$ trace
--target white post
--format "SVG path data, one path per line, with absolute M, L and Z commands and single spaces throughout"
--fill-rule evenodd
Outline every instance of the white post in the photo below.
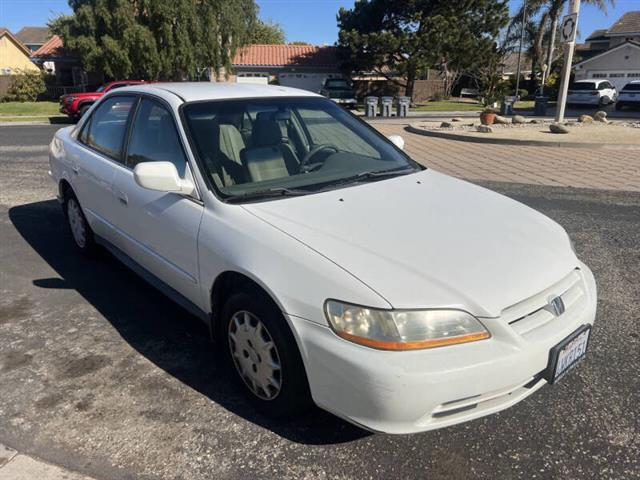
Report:
M 572 65 L 573 57 L 575 46 L 575 41 L 565 43 L 564 52 L 564 64 L 562 73 L 560 89 L 558 93 L 558 97 L 555 121 L 559 123 L 564 121 L 564 117 L 568 87 Z M 580 6 L 580 0 L 571 0 L 568 14 L 579 14 Z M 578 23 L 576 20 L 576 28 Z

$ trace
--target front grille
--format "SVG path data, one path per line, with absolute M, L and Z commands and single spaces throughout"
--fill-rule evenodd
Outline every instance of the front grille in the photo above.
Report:
M 548 334 L 552 335 L 556 329 L 553 321 L 560 320 L 566 316 L 572 316 L 582 310 L 586 305 L 587 298 L 583 279 L 579 269 L 575 269 L 568 275 L 554 285 L 535 295 L 504 310 L 501 315 L 502 319 L 512 327 L 516 333 L 526 339 L 534 340 L 544 338 Z M 556 296 L 562 297 L 566 311 L 559 316 L 555 315 L 549 305 L 549 301 Z

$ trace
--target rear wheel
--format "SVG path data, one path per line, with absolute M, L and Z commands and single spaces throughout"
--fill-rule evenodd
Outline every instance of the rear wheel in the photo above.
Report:
M 234 293 L 227 301 L 222 312 L 221 333 L 222 345 L 232 373 L 257 409 L 270 416 L 277 417 L 290 416 L 302 412 L 312 404 L 306 374 L 294 337 L 280 311 L 266 294 L 254 288 L 246 291 Z
M 76 196 L 70 191 L 65 198 L 65 212 L 67 221 L 67 225 L 69 229 L 75 245 L 83 254 L 93 254 L 97 248 L 95 243 L 93 233 L 83 213 Z

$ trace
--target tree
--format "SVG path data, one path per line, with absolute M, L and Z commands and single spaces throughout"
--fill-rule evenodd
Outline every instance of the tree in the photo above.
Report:
M 307 42 L 303 41 L 291 41 L 293 42 L 288 42 L 288 45 L 293 45 L 302 46 L 311 45 Z
M 570 0 L 528 0 L 526 14 L 530 19 L 528 28 L 533 34 L 529 39 L 530 58 L 532 59 L 532 79 L 535 85 L 536 80 L 535 71 L 546 63 L 550 69 L 553 62 L 556 49 L 555 40 L 555 35 L 560 18 Z M 523 4 L 513 17 L 509 29 L 519 31 L 525 13 Z M 584 4 L 594 5 L 605 13 L 609 4 L 614 5 L 616 0 L 582 0 Z
M 349 71 L 374 72 L 405 88 L 405 94 L 412 97 L 415 80 L 425 75 L 429 68 L 435 68 L 441 71 L 445 79 L 445 93 L 450 93 L 453 84 L 461 72 L 468 71 L 483 63 L 486 56 L 492 53 L 496 37 L 509 20 L 507 0 L 358 0 L 351 10 L 341 8 L 338 15 L 339 37 L 339 53 L 343 69 Z
M 58 17 L 48 25 L 52 31 L 62 37 L 66 48 L 78 54 L 86 70 L 102 72 L 113 78 L 129 78 L 175 80 L 198 78 L 203 70 L 211 66 L 217 74 L 222 68 L 229 68 L 235 51 L 248 42 L 250 32 L 256 21 L 257 8 L 253 0 L 68 0 L 74 15 Z
M 281 25 L 270 20 L 265 21 L 257 20 L 250 34 L 249 44 L 285 44 L 285 34 Z

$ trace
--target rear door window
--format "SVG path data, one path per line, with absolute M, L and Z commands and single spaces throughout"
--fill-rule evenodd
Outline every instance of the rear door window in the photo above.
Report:
M 109 98 L 102 102 L 93 113 L 87 124 L 85 129 L 80 136 L 81 141 L 95 150 L 117 161 L 121 161 L 125 134 L 130 113 L 137 97 L 131 96 L 118 96 Z

